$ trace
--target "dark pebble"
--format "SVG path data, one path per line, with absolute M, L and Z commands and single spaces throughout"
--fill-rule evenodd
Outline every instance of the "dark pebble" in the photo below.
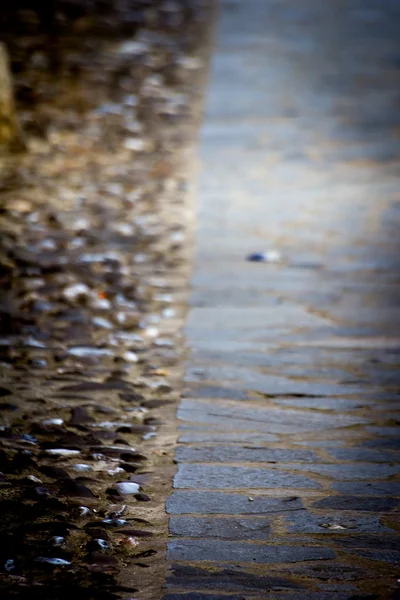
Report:
M 254 252 L 256 253 L 252 253 L 246 257 L 248 261 L 257 262 L 264 262 L 265 260 L 265 254 L 261 252 Z
M 14 404 L 5 402 L 4 403 L 0 403 L 0 410 L 8 411 L 12 411 L 13 412 L 17 410 L 18 410 L 18 406 Z
M 146 502 L 152 501 L 151 500 L 151 498 L 147 495 L 143 493 L 134 494 L 137 501 Z
M 40 471 L 49 477 L 57 480 L 62 479 L 70 479 L 70 477 L 68 473 L 63 469 L 59 467 L 56 467 L 44 465 L 40 467 Z
M 120 463 L 119 466 L 129 473 L 135 473 L 141 466 L 140 464 L 128 463 L 123 462 L 125 463 Z
M 93 421 L 92 420 L 87 411 L 84 407 L 74 407 L 71 411 L 70 425 L 79 425 Z
M 88 488 L 83 484 L 76 481 L 72 479 L 64 479 L 62 487 L 62 492 L 67 495 L 70 496 L 89 498 L 93 498 L 97 496 Z

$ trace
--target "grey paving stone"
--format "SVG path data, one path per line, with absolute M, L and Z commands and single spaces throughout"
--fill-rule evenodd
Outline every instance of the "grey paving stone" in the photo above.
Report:
M 174 483 L 174 488 L 215 489 L 263 489 L 280 488 L 303 489 L 315 489 L 321 487 L 320 484 L 305 476 L 272 469 L 245 467 L 221 465 L 213 465 L 190 463 L 191 464 L 181 463 L 175 476 Z
M 166 594 L 162 598 L 162 600 L 244 600 L 243 595 L 239 595 L 235 594 L 223 595 L 211 593 L 193 592 L 179 592 L 175 593 L 174 592 Z
M 315 371 L 314 375 L 307 372 L 307 367 L 296 368 L 291 365 L 284 365 L 276 366 L 273 373 L 260 373 L 258 369 L 234 367 L 229 364 L 221 364 L 217 366 L 200 368 L 192 365 L 191 371 L 189 364 L 186 370 L 185 380 L 188 384 L 187 389 L 191 390 L 191 397 L 214 398 L 247 399 L 249 390 L 259 391 L 270 394 L 279 394 L 283 395 L 298 394 L 321 397 L 321 403 L 328 402 L 326 396 L 362 393 L 366 388 L 357 384 L 347 385 L 343 383 L 348 375 L 345 371 L 337 376 L 327 367 Z M 223 382 L 223 386 L 210 382 Z M 365 405 L 368 401 L 367 396 L 364 400 Z M 216 329 L 215 334 L 219 337 L 219 333 Z
M 372 550 L 367 550 L 355 549 L 350 552 L 354 555 L 376 561 L 399 565 L 400 563 L 400 551 L 392 550 L 378 550 L 380 549 Z
M 379 600 L 379 596 L 374 594 L 361 594 L 349 592 L 338 592 L 332 593 L 328 591 L 321 591 L 313 592 L 309 590 L 307 591 L 285 592 L 273 592 L 268 594 L 268 600 Z M 242 597 L 241 600 L 247 600 L 247 598 Z
M 389 535 L 371 536 L 373 535 L 342 536 L 335 539 L 335 545 L 344 547 L 345 548 L 374 549 L 387 550 L 394 550 L 399 551 L 399 541 L 397 533 L 396 535 Z
M 344 494 L 356 495 L 389 496 L 400 497 L 400 482 L 392 481 L 375 481 L 369 482 L 350 481 L 346 482 L 332 483 L 332 489 L 340 492 Z
M 352 584 L 342 584 L 332 583 L 330 584 L 326 583 L 324 584 L 320 583 L 319 585 L 319 589 L 320 591 L 333 592 L 337 593 L 338 592 L 351 592 L 354 594 L 355 592 L 360 591 L 358 587 Z M 353 599 L 354 600 L 354 596 Z
M 229 590 L 233 592 L 240 591 L 258 591 L 256 590 L 269 591 L 278 588 L 279 590 L 292 589 L 302 589 L 304 586 L 300 583 L 290 580 L 290 578 L 277 575 L 258 575 L 247 572 L 240 568 L 215 568 L 212 570 L 178 564 L 173 566 L 170 574 L 166 582 L 167 587 L 183 589 L 221 590 L 222 591 Z
M 342 436 L 338 439 L 334 440 L 308 440 L 304 441 L 294 442 L 295 445 L 320 448 L 323 449 L 328 449 L 334 447 L 338 447 L 347 445 L 348 441 L 344 435 L 340 435 Z
M 356 400 L 352 399 L 331 397 L 332 398 L 304 398 L 282 399 L 274 399 L 273 402 L 278 405 L 305 408 L 309 408 L 321 410 L 350 411 L 362 408 L 369 405 L 374 401 L 371 399 L 360 399 Z M 307 375 L 304 372 L 303 375 Z
M 189 426 L 187 429 L 182 426 L 180 427 L 181 433 L 178 441 L 182 443 L 188 442 L 195 443 L 220 442 L 243 443 L 267 443 L 279 441 L 279 439 L 276 435 L 250 432 L 244 432 L 214 431 L 207 429 L 200 430 L 199 428 L 196 430 L 192 430 Z
M 172 592 L 162 597 L 162 600 L 240 600 L 265 600 L 265 594 L 263 591 L 261 596 L 254 592 L 247 592 L 245 597 L 243 594 L 232 594 L 230 593 L 221 595 L 221 592 L 183 592 L 180 591 L 176 592 Z M 292 593 L 289 597 L 286 593 L 277 592 L 277 596 L 274 592 L 269 592 L 269 598 L 276 600 L 280 598 L 283 600 L 304 600 L 305 596 L 295 597 Z M 342 595 L 336 600 L 363 600 L 356 598 L 350 598 L 349 596 L 343 597 Z M 327 599 L 326 596 L 323 598 L 318 597 L 313 600 L 332 600 L 331 598 Z M 365 600 L 374 600 L 373 598 Z
M 373 448 L 381 450 L 392 450 L 398 452 L 400 451 L 400 438 L 378 438 L 365 441 L 363 445 L 366 447 Z M 390 416 L 387 413 L 386 416 Z
M 344 481 L 348 480 L 377 479 L 385 479 L 400 472 L 400 466 L 389 465 L 385 464 L 363 463 L 350 464 L 346 463 L 340 464 L 314 464 L 316 465 L 301 464 L 294 465 L 284 464 L 282 468 L 295 469 L 298 471 L 305 471 L 315 473 L 335 479 Z
M 170 533 L 173 535 L 189 537 L 213 537 L 221 539 L 254 540 L 266 540 L 270 537 L 271 527 L 271 523 L 270 519 L 262 518 L 222 518 L 214 517 L 210 518 L 188 517 L 170 517 Z
M 207 561 L 230 562 L 251 562 L 264 564 L 301 562 L 311 560 L 328 560 L 336 557 L 335 552 L 328 548 L 318 547 L 274 546 L 246 543 L 240 543 L 236 541 L 216 540 L 208 539 L 184 540 L 174 539 L 168 543 L 167 557 L 171 561 Z
M 249 400 L 249 391 L 245 389 L 231 387 L 227 386 L 190 384 L 186 384 L 184 391 L 186 396 L 194 397 L 236 400 Z
M 380 524 L 380 515 L 362 515 L 355 513 L 328 511 L 322 515 L 306 510 L 299 511 L 292 515 L 285 515 L 285 521 L 287 524 L 287 531 L 291 533 L 304 533 L 309 534 L 314 533 L 327 534 L 330 536 L 333 534 L 349 534 L 349 532 L 356 533 L 377 533 L 381 532 L 394 533 L 391 529 Z
M 208 398 L 223 398 L 235 400 L 248 400 L 251 392 L 257 392 L 267 394 L 271 396 L 278 395 L 284 395 L 301 394 L 305 396 L 312 396 L 333 395 L 331 396 L 360 394 L 368 389 L 365 382 L 350 383 L 346 385 L 343 383 L 331 383 L 328 381 L 320 381 L 310 378 L 310 381 L 302 381 L 297 378 L 291 378 L 290 374 L 261 375 L 251 371 L 251 376 L 244 377 L 244 374 L 238 373 L 237 379 L 225 385 L 201 385 L 192 383 L 185 385 L 186 395 L 193 397 Z M 216 331 L 214 335 L 220 335 Z
M 324 563 L 317 563 L 301 565 L 291 565 L 291 575 L 310 578 L 311 580 L 328 581 L 336 581 L 340 582 L 345 581 L 356 581 L 364 579 L 368 579 L 376 577 L 376 573 L 372 570 L 366 570 L 363 566 L 352 563 L 351 564 L 335 561 L 336 562 Z
M 378 426 L 371 426 L 366 428 L 367 431 L 375 434 L 378 436 L 384 436 L 396 438 L 400 437 L 400 426 L 395 427 L 385 426 L 380 427 Z
M 288 409 L 284 411 L 278 407 L 264 407 L 257 405 L 250 406 L 223 402 L 214 402 L 185 399 L 181 403 L 178 412 L 178 418 L 184 421 L 200 423 L 206 423 L 214 427 L 223 427 L 227 429 L 242 430 L 276 434 L 291 434 L 350 426 L 370 422 L 365 418 L 349 415 L 337 415 L 314 411 L 292 410 Z
M 354 496 L 341 495 L 328 497 L 313 503 L 313 508 L 329 509 L 334 510 L 370 511 L 375 512 L 387 512 L 400 505 L 400 499 L 397 500 L 392 498 L 365 496 Z
M 275 462 L 310 462 L 319 460 L 313 451 L 297 449 L 273 449 L 261 447 L 246 447 L 220 446 L 182 447 L 177 448 L 176 453 L 176 457 L 179 462 Z
M 291 326 L 296 328 L 304 326 L 324 324 L 326 320 L 309 312 L 305 307 L 291 303 L 280 304 L 278 312 L 275 307 L 268 306 L 254 307 L 249 311 L 247 307 L 225 307 L 222 320 L 221 307 L 214 308 L 196 307 L 192 308 L 189 315 L 186 330 L 189 337 L 208 331 L 220 333 L 225 330 L 255 330 L 260 332 L 260 328 L 267 327 Z M 249 265 L 243 264 L 243 271 L 244 277 L 249 278 Z M 225 265 L 224 273 L 228 275 Z M 235 274 L 238 275 L 237 268 Z
M 350 461 L 374 462 L 387 463 L 400 462 L 400 453 L 387 453 L 363 448 L 349 447 L 344 448 L 329 449 L 329 454 L 339 460 Z
M 273 497 L 252 495 L 253 501 L 249 500 L 249 495 L 232 493 L 192 491 L 174 491 L 172 495 L 168 498 L 166 506 L 168 514 L 188 514 L 192 513 L 205 514 L 224 514 L 228 515 L 253 514 L 267 514 L 301 510 L 303 506 L 302 500 L 298 497 L 294 496 Z

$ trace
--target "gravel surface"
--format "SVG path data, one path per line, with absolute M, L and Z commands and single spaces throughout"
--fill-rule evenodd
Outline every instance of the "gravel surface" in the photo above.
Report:
M 2 295 L 0 307 L 0 453 L 2 530 L 0 544 L 1 588 L 7 597 L 30 598 L 37 592 L 43 598 L 128 598 L 139 589 L 146 597 L 162 561 L 166 531 L 163 505 L 173 468 L 171 423 L 166 423 L 179 396 L 181 333 L 187 270 L 187 166 L 196 123 L 205 61 L 203 49 L 209 12 L 206 2 L 114 2 L 56 2 L 55 9 L 8 9 L 3 18 L 2 27 L 12 62 L 18 111 L 28 151 L 1 159 L 0 270 Z

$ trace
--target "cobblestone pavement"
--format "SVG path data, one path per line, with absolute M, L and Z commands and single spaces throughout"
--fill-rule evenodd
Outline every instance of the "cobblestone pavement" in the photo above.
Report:
M 225 0 L 222 4 L 200 148 L 203 171 L 200 184 L 200 211 L 192 301 L 187 327 L 190 352 L 186 370 L 186 394 L 179 407 L 180 432 L 175 488 L 166 505 L 170 516 L 169 569 L 164 600 L 211 600 L 400 598 L 398 498 L 400 494 L 399 433 L 399 374 L 395 371 L 399 346 L 399 243 L 396 237 L 399 212 L 400 52 L 397 37 L 400 21 L 400 6 L 397 1 L 342 0 Z M 248 253 L 275 249 L 282 253 L 281 262 L 246 262 Z

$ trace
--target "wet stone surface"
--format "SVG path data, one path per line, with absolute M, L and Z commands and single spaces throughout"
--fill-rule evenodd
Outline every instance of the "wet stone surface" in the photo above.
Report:
M 275 589 L 300 589 L 302 586 L 293 582 L 288 578 L 278 576 L 255 575 L 254 573 L 244 572 L 239 568 L 223 568 L 219 567 L 211 572 L 207 570 L 183 565 L 180 565 L 173 568 L 171 573 L 167 581 L 167 587 L 194 588 L 221 590 L 227 589 L 251 592 Z
M 207 3 L 167 2 L 69 2 L 31 3 L 28 11 L 7 3 L 0 28 L 8 47 L 14 76 L 16 102 L 27 150 L 23 154 L 0 156 L 0 189 L 0 507 L 2 526 L 0 537 L 0 586 L 3 598 L 114 599 L 145 593 L 161 578 L 166 531 L 162 487 L 174 467 L 169 452 L 173 439 L 162 434 L 168 412 L 179 396 L 182 306 L 186 276 L 185 225 L 187 175 L 183 165 L 193 140 L 204 60 L 200 55 L 208 14 Z
M 322 560 L 333 559 L 336 555 L 334 551 L 327 548 L 319 547 L 270 546 L 219 540 L 177 540 L 170 542 L 168 550 L 168 555 L 170 560 L 205 561 L 235 562 L 278 563 L 284 562 L 288 563 L 311 560 Z
M 180 425 L 175 488 L 166 505 L 170 514 L 169 573 L 164 600 L 221 600 L 225 598 L 284 600 L 394 600 L 399 597 L 399 484 L 400 381 L 399 372 L 399 145 L 400 70 L 398 36 L 400 12 L 397 2 L 290 0 L 222 0 L 199 152 L 202 165 L 199 189 L 199 216 L 193 286 L 186 331 L 189 349 L 184 379 L 185 392 L 177 412 Z
M 174 480 L 174 484 L 176 488 L 234 489 L 243 488 L 253 489 L 262 488 L 289 488 L 294 489 L 313 488 L 319 488 L 320 484 L 311 479 L 298 474 L 286 473 L 282 471 L 260 468 L 228 466 L 214 466 L 202 464 L 191 464 L 181 464 Z
M 232 539 L 244 539 L 265 540 L 270 536 L 271 528 L 270 520 L 260 518 L 256 519 L 224 518 L 214 518 L 210 519 L 204 518 L 182 517 L 171 517 L 170 522 L 170 534 L 188 537 L 212 537 Z
M 259 496 L 255 494 L 251 496 L 242 494 L 214 492 L 190 491 L 175 491 L 167 500 L 167 511 L 172 514 L 185 514 L 189 513 L 210 514 L 262 514 L 275 513 L 285 511 L 296 511 L 304 507 L 300 498 L 295 496 L 275 497 L 271 497 Z
M 228 447 L 220 445 L 212 447 L 179 447 L 176 452 L 176 457 L 179 462 L 228 462 L 254 462 L 277 463 L 291 462 L 295 461 L 302 462 L 310 462 L 318 460 L 318 458 L 313 451 L 290 449 L 274 449 L 259 447 L 236 447 L 234 446 Z

